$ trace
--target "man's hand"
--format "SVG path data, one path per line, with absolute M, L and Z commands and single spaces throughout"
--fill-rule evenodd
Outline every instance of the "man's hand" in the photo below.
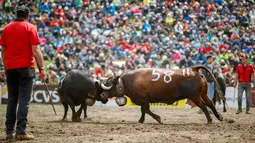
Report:
M 44 80 L 48 79 L 47 78 L 47 77 L 44 70 L 41 70 L 39 75 L 39 79 Z
M 234 80 L 233 87 L 235 88 L 237 84 L 236 80 L 235 82 Z

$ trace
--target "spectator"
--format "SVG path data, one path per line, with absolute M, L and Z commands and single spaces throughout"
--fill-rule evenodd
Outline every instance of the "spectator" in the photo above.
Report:
M 59 79 L 55 71 L 51 71 L 49 77 L 48 82 L 49 80 L 49 85 L 58 85 L 59 81 Z
M 189 56 L 188 59 L 187 63 L 187 67 L 194 66 L 195 64 L 192 59 L 193 58 Z

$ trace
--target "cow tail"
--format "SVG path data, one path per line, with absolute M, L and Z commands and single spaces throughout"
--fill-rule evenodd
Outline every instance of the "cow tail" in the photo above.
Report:
M 207 71 L 213 79 L 214 81 L 215 86 L 214 86 L 216 94 L 216 95 L 220 96 L 218 98 L 224 101 L 226 100 L 224 94 L 221 90 L 221 88 L 218 82 L 212 73 L 208 68 L 203 65 L 198 65 L 200 66 L 195 66 L 196 71 L 197 71 L 198 73 L 199 69 L 203 69 Z

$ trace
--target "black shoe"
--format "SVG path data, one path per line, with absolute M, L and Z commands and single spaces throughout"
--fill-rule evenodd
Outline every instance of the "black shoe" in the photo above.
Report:
M 33 140 L 34 138 L 34 136 L 33 135 L 25 134 L 16 134 L 15 136 L 16 140 L 20 141 L 23 140 Z
M 246 114 L 253 114 L 249 111 L 246 111 Z
M 6 139 L 9 143 L 10 142 L 14 141 L 14 136 L 12 134 L 8 134 L 6 137 Z
M 236 114 L 240 114 L 242 111 L 243 110 L 237 110 Z

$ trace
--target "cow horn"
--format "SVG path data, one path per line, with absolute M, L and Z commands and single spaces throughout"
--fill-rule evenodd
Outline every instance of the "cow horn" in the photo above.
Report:
M 94 79 L 94 81 L 100 83 L 100 80 L 96 79 Z
M 116 76 L 115 72 L 113 72 L 115 71 L 111 69 L 113 74 L 114 79 Z
M 112 86 L 108 87 L 103 84 L 101 84 L 102 89 L 106 90 L 110 90 Z

